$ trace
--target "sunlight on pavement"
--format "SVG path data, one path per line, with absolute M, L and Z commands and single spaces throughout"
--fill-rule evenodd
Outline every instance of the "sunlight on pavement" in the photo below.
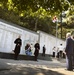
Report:
M 7 65 L 13 65 L 14 66 L 18 64 L 13 63 L 15 64 L 11 63 L 7 63 Z
M 40 73 L 35 74 L 38 75 L 44 75 L 46 74 Z
M 55 71 L 59 73 L 62 73 L 64 75 L 74 75 L 74 71 L 67 71 L 66 69 L 62 68 L 50 68 L 50 70 Z
M 23 72 L 22 74 L 27 75 L 27 72 Z
M 8 72 L 7 70 L 4 70 L 0 71 L 0 75 L 7 75 L 5 74 L 9 75 L 14 73 L 15 74 L 19 75 L 20 72 L 20 75 L 22 74 L 25 75 L 32 75 L 30 74 L 35 75 L 74 75 L 74 71 L 69 71 L 65 70 L 66 66 L 65 65 L 67 64 L 63 63 L 58 62 L 60 63 L 56 62 L 46 61 L 40 60 L 39 62 L 31 61 L 23 61 L 19 60 L 21 61 L 17 60 L 19 61 L 9 60 L 1 59 L 1 65 L 2 63 L 1 68 L 5 67 L 3 68 L 9 68 Z
M 21 64 L 11 63 L 7 63 L 7 65 L 20 67 L 28 67 L 37 68 L 48 69 L 46 65 L 39 65 L 27 64 Z

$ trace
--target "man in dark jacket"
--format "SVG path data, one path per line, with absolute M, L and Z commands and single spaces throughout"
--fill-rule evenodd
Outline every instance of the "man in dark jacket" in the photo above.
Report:
M 73 65 L 74 61 L 73 63 L 74 57 L 74 32 L 72 32 L 71 37 L 67 39 L 66 45 L 66 49 L 65 50 L 68 60 L 68 66 L 67 70 L 72 71 L 73 69 Z
M 35 47 L 35 52 L 34 53 L 35 57 L 35 61 L 37 61 L 37 59 L 39 52 L 40 47 L 39 43 L 37 43 L 33 46 Z
M 44 44 L 43 49 L 42 57 L 43 56 L 45 56 L 45 53 L 46 49 Z
M 16 45 L 14 51 L 15 55 L 14 53 L 14 58 L 16 61 L 20 52 L 20 50 L 22 43 L 21 36 L 19 36 L 14 42 Z

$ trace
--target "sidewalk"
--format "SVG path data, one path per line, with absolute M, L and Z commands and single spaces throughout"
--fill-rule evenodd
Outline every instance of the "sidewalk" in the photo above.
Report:
M 18 60 L 4 59 L 0 59 L 0 75 L 16 75 L 14 74 L 19 75 L 74 75 L 74 71 L 66 71 L 65 69 L 66 65 L 65 67 L 66 64 L 65 63 L 61 63 L 55 59 L 52 60 L 54 61 L 50 61 L 38 60 L 38 62 L 34 61 L 28 61 L 22 60 Z

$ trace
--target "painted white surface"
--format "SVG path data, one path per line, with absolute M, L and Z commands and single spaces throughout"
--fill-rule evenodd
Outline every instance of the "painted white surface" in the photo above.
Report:
M 62 40 L 57 38 L 56 40 L 56 37 L 52 36 L 53 35 L 48 35 L 47 33 L 40 31 L 38 31 L 38 32 L 40 36 L 39 40 L 40 44 L 40 53 L 42 53 L 42 49 L 44 44 L 46 48 L 46 54 L 48 54 L 52 55 L 53 50 L 52 52 L 52 50 L 54 46 L 57 47 L 61 44 L 63 44 L 64 48 L 65 46 L 65 41 Z
M 13 26 L 10 25 L 2 22 L 0 22 L 0 52 L 6 52 L 11 53 L 12 51 L 12 49 L 13 51 L 15 47 L 14 40 L 20 35 L 21 35 L 22 43 L 21 51 L 20 54 L 25 54 L 25 45 L 28 43 L 33 44 L 31 45 L 32 47 L 32 52 L 34 52 L 34 46 L 33 48 L 34 44 L 38 41 L 38 34 L 32 32 L 27 30 L 24 30 L 20 28 Z
M 15 47 L 14 40 L 20 35 L 21 35 L 22 43 L 21 51 L 20 54 L 25 54 L 25 45 L 28 43 L 33 44 L 31 45 L 32 49 L 32 53 L 34 53 L 34 45 L 38 40 L 40 44 L 40 49 L 39 53 L 42 53 L 42 50 L 44 44 L 46 47 L 46 54 L 51 54 L 52 56 L 52 50 L 54 46 L 58 46 L 57 47 L 62 43 L 64 47 L 65 45 L 65 41 L 64 41 L 60 39 L 55 39 L 57 38 L 53 36 L 41 31 L 38 31 L 38 34 L 32 31 L 24 29 L 19 28 L 8 24 L 1 21 L 0 22 L 0 52 L 6 52 L 11 53 L 12 51 L 12 49 L 13 51 Z

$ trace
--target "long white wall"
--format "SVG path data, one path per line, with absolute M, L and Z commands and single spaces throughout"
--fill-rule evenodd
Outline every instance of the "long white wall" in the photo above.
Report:
M 64 41 L 53 36 L 41 31 L 38 31 L 39 35 L 40 48 L 40 53 L 42 53 L 42 49 L 45 44 L 46 48 L 46 54 L 48 54 L 52 55 L 53 50 L 52 52 L 52 50 L 54 46 L 57 47 L 61 44 L 63 44 L 63 48 L 65 45 L 65 41 Z
M 21 35 L 22 43 L 21 54 L 25 54 L 25 47 L 26 43 L 29 43 L 33 45 L 31 45 L 33 53 L 34 53 L 34 47 L 33 47 L 36 42 L 38 41 L 38 36 L 39 38 L 38 34 L 32 31 L 24 29 L 11 25 L 7 23 L 5 23 L 1 21 L 0 22 L 0 52 L 6 52 L 11 53 L 12 51 L 13 49 L 14 51 L 15 43 L 14 45 L 14 40 L 20 35 Z
M 36 33 L 32 31 L 28 30 L 24 28 L 24 29 L 18 26 L 18 27 L 12 24 L 6 22 L 0 21 L 0 52 L 6 52 L 11 53 L 15 46 L 14 41 L 19 35 L 21 35 L 22 43 L 21 53 L 19 54 L 25 54 L 25 45 L 28 43 L 33 44 L 31 45 L 32 49 L 32 53 L 34 53 L 34 45 L 38 40 L 40 44 L 40 51 L 38 52 L 42 53 L 42 48 L 44 44 L 46 47 L 46 54 L 48 54 L 52 55 L 52 48 L 55 46 L 59 47 L 58 46 L 62 43 L 64 47 L 65 45 L 65 41 L 64 41 L 53 36 L 41 31 L 39 31 Z

